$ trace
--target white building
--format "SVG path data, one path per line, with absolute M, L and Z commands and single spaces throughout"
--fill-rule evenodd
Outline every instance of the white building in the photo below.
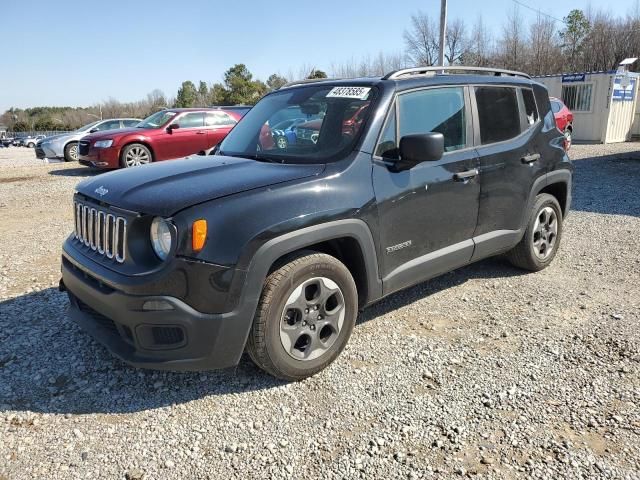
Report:
M 611 143 L 629 141 L 633 135 L 640 135 L 640 104 L 637 100 L 640 74 L 627 71 L 628 67 L 637 59 L 633 58 L 623 61 L 617 71 L 564 74 L 542 76 L 534 78 L 547 87 L 550 95 L 561 99 L 574 114 L 572 137 L 574 141 L 605 143 Z

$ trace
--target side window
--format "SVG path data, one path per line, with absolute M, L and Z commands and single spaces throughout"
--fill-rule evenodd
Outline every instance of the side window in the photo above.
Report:
M 433 132 L 443 133 L 445 152 L 452 151 L 466 147 L 466 127 L 464 89 L 460 87 L 453 87 L 449 88 L 437 88 L 422 90 L 398 95 L 399 119 L 399 135 L 401 139 L 404 135 Z
M 521 89 L 522 92 L 525 110 L 526 119 L 529 126 L 534 125 L 537 121 L 539 117 L 535 100 L 532 90 L 528 89 Z
M 481 142 L 483 144 L 498 142 L 510 139 L 520 134 L 520 117 L 516 92 L 516 88 L 504 87 L 475 87 L 475 93 L 478 112 Z
M 398 153 L 396 133 L 396 117 L 395 104 L 392 105 L 390 113 L 375 151 L 375 155 L 385 158 L 394 159 L 398 159 Z
M 233 125 L 237 123 L 235 119 L 223 112 L 208 112 L 205 117 L 205 126 L 224 126 Z
M 125 120 L 124 119 L 123 124 L 125 127 L 133 127 L 139 123 L 141 122 L 138 120 Z
M 201 127 L 203 126 L 204 114 L 201 112 L 193 112 L 185 114 L 179 118 L 177 122 L 181 128 L 190 128 Z
M 112 121 L 107 121 L 101 124 L 96 127 L 98 131 L 102 131 L 115 129 L 119 129 L 120 127 L 120 121 L 118 120 L 110 120 Z
M 591 111 L 592 84 L 584 84 L 564 85 L 562 87 L 562 99 L 565 105 L 572 111 Z

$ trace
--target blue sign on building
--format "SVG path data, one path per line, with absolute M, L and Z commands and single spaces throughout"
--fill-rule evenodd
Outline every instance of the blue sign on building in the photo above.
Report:
M 634 97 L 635 88 L 636 82 L 636 78 L 631 78 L 629 85 L 625 88 L 622 87 L 622 78 L 618 77 L 614 81 L 614 87 L 612 97 L 613 100 L 620 101 L 633 101 Z
M 562 83 L 579 82 L 584 82 L 585 80 L 585 74 L 583 73 L 581 74 L 570 74 L 562 75 Z

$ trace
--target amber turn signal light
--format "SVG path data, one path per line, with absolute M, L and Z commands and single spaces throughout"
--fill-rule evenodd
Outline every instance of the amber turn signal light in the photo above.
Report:
M 206 242 L 207 236 L 207 221 L 204 219 L 199 219 L 193 223 L 192 230 L 192 249 L 197 252 L 201 250 L 204 246 Z

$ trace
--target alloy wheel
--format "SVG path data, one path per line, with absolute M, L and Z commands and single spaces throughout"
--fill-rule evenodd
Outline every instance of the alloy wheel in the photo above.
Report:
M 71 160 L 77 161 L 78 159 L 78 146 L 77 144 L 73 144 L 70 148 L 69 146 L 69 156 L 73 159 Z
M 127 167 L 132 167 L 141 165 L 149 163 L 150 157 L 148 153 L 144 148 L 135 146 L 127 151 L 125 158 L 125 162 Z
M 541 260 L 546 260 L 551 254 L 555 248 L 558 231 L 558 220 L 555 210 L 551 207 L 547 206 L 539 211 L 534 224 L 532 239 L 532 247 L 535 255 Z
M 339 286 L 329 278 L 323 277 L 316 277 L 305 281 L 294 289 L 285 303 L 280 320 L 280 340 L 286 352 L 295 359 L 305 361 L 312 360 L 324 354 L 335 342 L 339 335 L 345 319 L 345 303 L 343 294 Z

